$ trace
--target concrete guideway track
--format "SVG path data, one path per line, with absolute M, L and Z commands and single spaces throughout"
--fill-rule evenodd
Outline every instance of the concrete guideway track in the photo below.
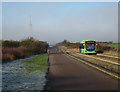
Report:
M 120 65 L 118 62 L 114 62 L 107 60 L 95 57 L 86 55 L 76 53 L 79 55 L 82 55 L 88 57 L 99 60 L 113 64 L 118 65 Z
M 58 52 L 58 49 L 54 47 L 50 49 L 49 61 L 50 65 L 49 72 L 47 77 L 49 82 L 48 83 L 46 89 L 51 90 L 118 90 L 118 79 L 112 77 L 108 75 L 96 70 L 93 68 L 89 67 L 89 66 L 77 61 L 70 57 L 62 53 Z
M 101 54 L 97 54 L 98 56 L 102 56 L 111 58 L 115 58 L 120 59 L 120 57 L 112 56 Z

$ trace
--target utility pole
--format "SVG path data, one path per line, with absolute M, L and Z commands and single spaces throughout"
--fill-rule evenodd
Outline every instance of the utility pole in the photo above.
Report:
M 29 18 L 28 23 L 29 21 L 28 25 L 28 29 L 29 37 L 33 36 L 32 35 L 32 25 L 31 20 L 31 16 L 29 16 Z
M 29 17 L 29 31 L 33 30 L 32 29 L 31 17 L 30 15 Z

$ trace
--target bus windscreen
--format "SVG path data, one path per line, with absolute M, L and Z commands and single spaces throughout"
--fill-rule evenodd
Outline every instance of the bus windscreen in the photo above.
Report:
M 95 49 L 95 42 L 93 41 L 89 42 L 91 41 L 87 42 L 86 43 L 86 50 L 91 51 Z

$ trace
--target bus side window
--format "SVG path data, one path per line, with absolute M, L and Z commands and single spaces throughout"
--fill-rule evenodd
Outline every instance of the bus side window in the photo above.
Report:
M 81 45 L 79 47 L 81 50 Z
M 82 49 L 84 49 L 83 43 L 82 45 Z
M 80 44 L 79 48 L 81 49 L 85 49 L 84 48 L 83 44 Z

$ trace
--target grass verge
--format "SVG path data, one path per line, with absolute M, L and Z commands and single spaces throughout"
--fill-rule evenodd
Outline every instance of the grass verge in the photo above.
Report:
M 120 43 L 113 43 L 106 46 L 112 47 L 116 49 L 120 50 Z
M 36 58 L 24 60 L 26 63 L 29 63 L 27 67 L 26 65 L 26 67 L 27 72 L 32 72 L 40 70 L 42 72 L 46 72 L 48 68 L 48 54 L 43 54 L 39 56 L 34 57 Z

